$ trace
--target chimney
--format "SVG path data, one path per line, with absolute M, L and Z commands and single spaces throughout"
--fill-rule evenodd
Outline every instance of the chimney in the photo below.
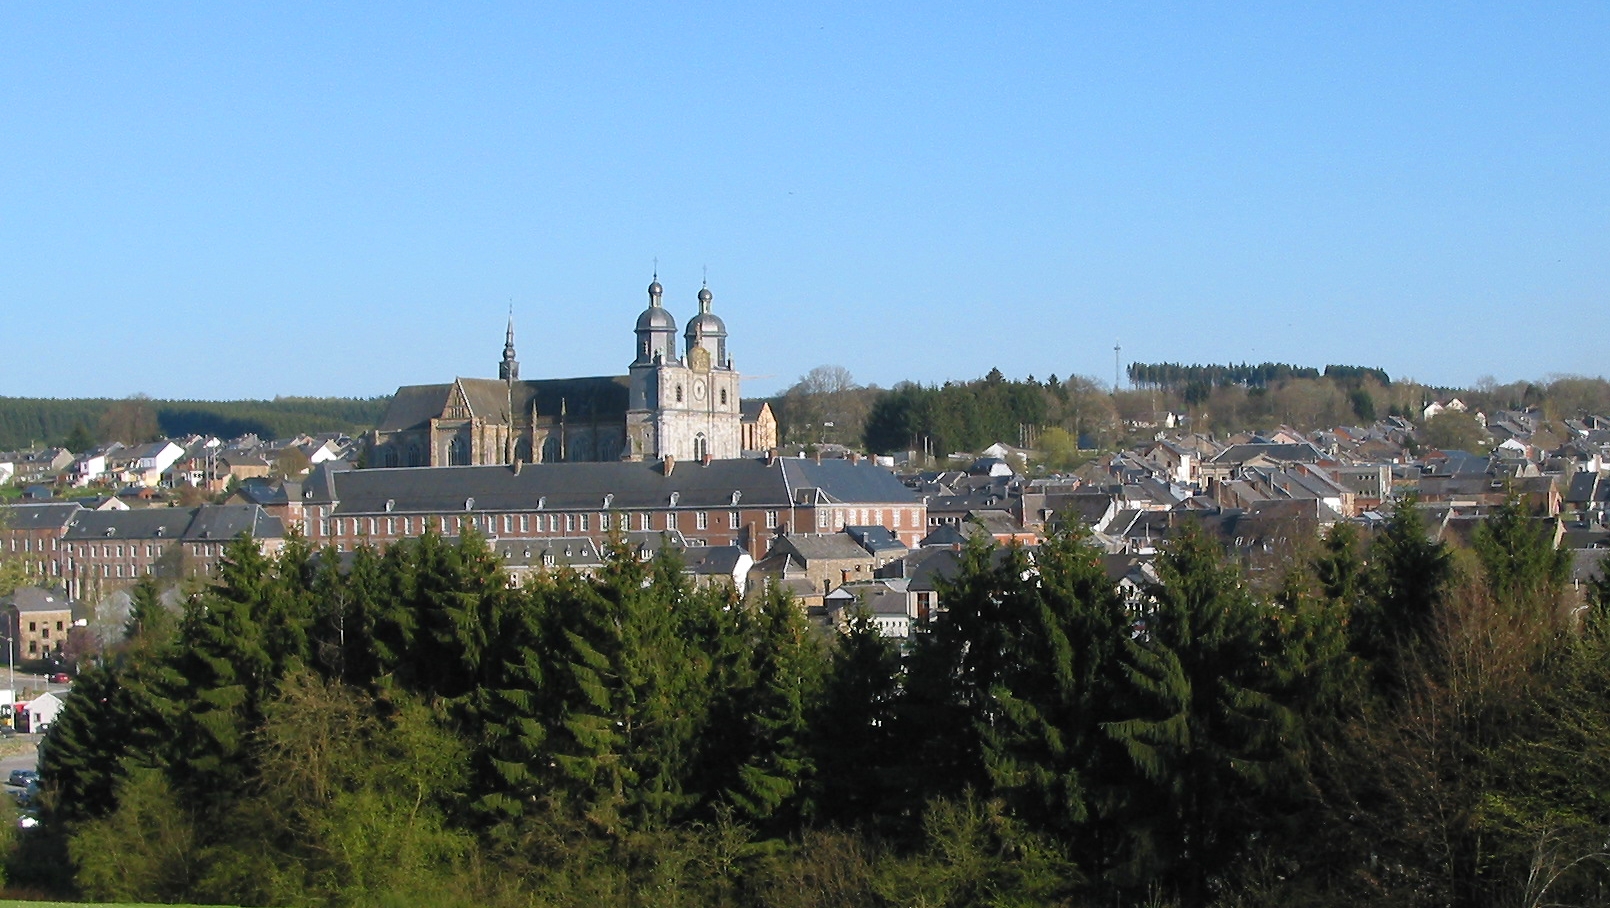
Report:
M 777 455 L 777 448 L 768 448 L 765 462 L 768 467 L 772 466 L 776 463 Z
M 672 474 L 675 463 L 675 458 L 668 454 L 663 457 L 662 468 L 663 475 L 668 476 Z
M 712 460 L 712 455 L 707 451 L 701 456 L 701 466 L 709 466 Z
M 815 461 L 819 466 L 822 461 L 822 455 L 819 446 L 815 453 Z
M 860 456 L 858 452 L 852 452 L 849 453 L 849 459 L 852 465 L 858 465 L 860 461 Z
M 513 473 L 515 476 L 519 476 L 521 472 L 523 462 L 520 458 L 516 458 L 513 463 Z

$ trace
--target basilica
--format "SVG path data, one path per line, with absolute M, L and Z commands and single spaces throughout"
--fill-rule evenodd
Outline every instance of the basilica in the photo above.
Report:
M 676 320 L 663 304 L 663 288 L 656 278 L 648 287 L 649 305 L 636 320 L 634 357 L 625 376 L 521 380 L 511 315 L 497 379 L 456 378 L 452 383 L 400 387 L 368 441 L 368 467 L 479 465 L 531 463 L 730 459 L 776 447 L 776 421 L 765 401 L 745 404 L 740 397 L 740 376 L 728 354 L 726 325 L 712 310 L 713 295 L 707 286 L 698 290 L 698 313 L 688 322 L 679 349 Z

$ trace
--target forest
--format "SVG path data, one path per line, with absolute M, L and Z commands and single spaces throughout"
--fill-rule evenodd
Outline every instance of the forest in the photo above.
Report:
M 1034 551 L 973 545 L 941 597 L 946 609 L 901 649 L 859 615 L 840 633 L 817 630 L 785 595 L 741 601 L 725 588 L 693 586 L 670 554 L 645 562 L 619 545 L 595 577 L 560 571 L 512 588 L 483 540 L 425 536 L 378 553 L 318 551 L 295 539 L 275 558 L 237 540 L 215 584 L 176 597 L 149 582 L 137 587 L 124 640 L 84 668 L 42 748 L 43 824 L 5 843 L 10 890 L 105 900 L 259 905 L 698 906 L 1529 906 L 1607 903 L 1610 761 L 1610 583 L 1577 590 L 1549 532 L 1514 502 L 1495 511 L 1460 549 L 1430 540 L 1412 501 L 1370 538 L 1342 524 L 1272 569 L 1249 575 L 1204 532 L 1184 532 L 1158 557 L 1158 582 L 1128 598 L 1106 576 L 1098 551 L 1076 532 L 1054 536 Z
M 1382 369 L 1332 364 L 1321 369 L 1284 364 L 1198 365 L 1133 363 L 1128 369 L 1129 388 L 1119 389 L 1085 376 L 1009 379 L 997 368 L 982 378 L 931 385 L 903 382 L 890 389 L 858 385 L 844 367 L 824 366 L 812 370 L 772 402 L 785 445 L 804 448 L 826 441 L 885 454 L 907 452 L 941 460 L 950 453 L 979 451 L 995 442 L 1052 452 L 1070 449 L 1107 450 L 1151 438 L 1171 415 L 1183 429 L 1221 435 L 1268 431 L 1283 425 L 1306 431 L 1370 424 L 1391 415 L 1419 424 L 1427 402 L 1458 397 L 1475 412 L 1538 408 L 1563 439 L 1559 420 L 1610 414 L 1610 381 L 1597 377 L 1555 376 L 1546 381 L 1503 384 L 1486 378 L 1473 388 L 1445 388 L 1392 379 Z M 1054 468 L 1068 465 L 1060 460 L 1053 452 L 1046 459 Z
M 97 444 L 115 441 L 134 445 L 165 437 L 213 435 L 228 439 L 252 433 L 266 440 L 306 433 L 339 432 L 355 436 L 373 427 L 382 416 L 388 399 L 279 397 L 272 400 L 244 401 L 169 401 L 139 396 L 122 399 L 41 399 L 0 397 L 0 450 L 59 445 L 77 454 Z

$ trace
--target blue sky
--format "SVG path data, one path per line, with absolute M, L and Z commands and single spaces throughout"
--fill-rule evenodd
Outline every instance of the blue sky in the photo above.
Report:
M 507 308 L 515 307 L 523 378 L 623 373 L 656 257 L 669 308 L 685 324 L 705 271 L 749 395 L 777 392 L 818 364 L 843 364 L 864 384 L 972 378 L 997 365 L 1010 377 L 1084 374 L 1111 381 L 1115 341 L 1127 361 L 1343 363 L 1382 367 L 1395 377 L 1454 386 L 1610 370 L 1610 4 L 1576 4 L 755 4 L 9 4 L 0 16 L 0 395 L 209 398 L 387 394 L 399 385 L 496 374 Z

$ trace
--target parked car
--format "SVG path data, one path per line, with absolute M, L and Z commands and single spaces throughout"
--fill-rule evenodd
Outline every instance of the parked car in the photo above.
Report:
M 12 786 L 26 788 L 30 783 L 38 781 L 38 771 L 26 769 L 18 769 L 11 772 L 8 779 L 8 784 Z
M 71 682 L 70 676 L 66 673 L 58 672 L 49 676 L 50 683 L 63 684 L 67 684 Z

